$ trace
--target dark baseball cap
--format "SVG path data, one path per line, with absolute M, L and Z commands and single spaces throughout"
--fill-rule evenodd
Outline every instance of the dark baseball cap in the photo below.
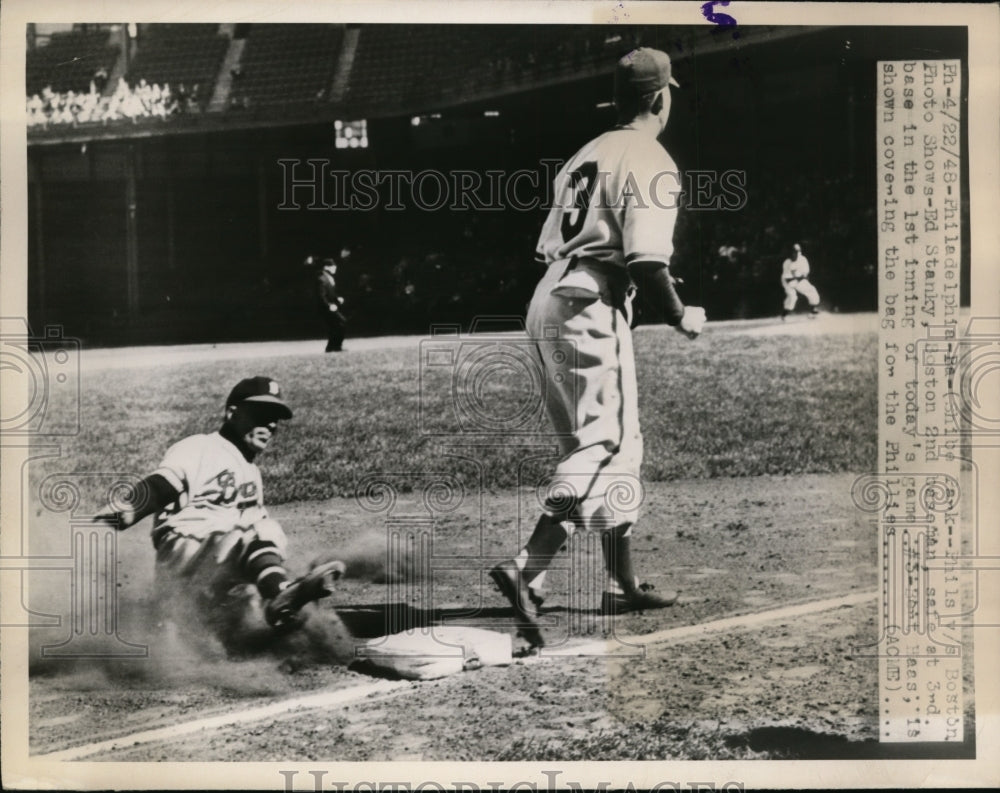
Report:
M 254 376 L 240 381 L 231 391 L 226 402 L 226 406 L 233 406 L 248 402 L 257 404 L 274 405 L 277 417 L 289 420 L 292 416 L 291 408 L 283 401 L 279 385 L 274 379 L 264 376 Z
M 660 90 L 669 84 L 680 87 L 672 75 L 670 56 L 660 50 L 640 47 L 623 56 L 617 63 L 615 73 L 615 95 L 620 96 L 629 94 L 642 95 Z

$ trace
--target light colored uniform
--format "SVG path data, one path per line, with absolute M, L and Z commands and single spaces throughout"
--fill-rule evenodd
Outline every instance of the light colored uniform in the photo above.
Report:
M 192 435 L 172 445 L 154 473 L 161 476 L 180 492 L 178 499 L 155 516 L 152 535 L 157 554 L 157 573 L 169 572 L 186 578 L 196 576 L 214 587 L 224 588 L 242 581 L 238 566 L 242 552 L 257 538 L 274 544 L 280 557 L 285 558 L 287 539 L 280 525 L 268 517 L 263 505 L 262 482 L 259 467 L 247 460 L 236 446 L 219 433 Z
M 535 292 L 527 314 L 527 332 L 535 341 L 546 373 L 546 410 L 559 439 L 561 454 L 544 508 L 549 516 L 564 511 L 567 497 L 572 497 L 575 508 L 570 516 L 577 529 L 606 529 L 636 520 L 643 491 L 639 477 L 643 451 L 638 412 L 638 396 L 630 320 L 634 288 L 625 265 L 640 261 L 670 263 L 680 181 L 674 161 L 654 138 L 626 126 L 609 131 L 591 141 L 573 156 L 554 179 L 554 203 L 541 232 L 535 258 L 548 267 Z
M 794 311 L 799 295 L 804 295 L 812 308 L 819 306 L 820 298 L 818 292 L 808 279 L 810 268 L 808 259 L 800 252 L 796 259 L 786 258 L 783 263 L 782 270 L 782 283 L 785 293 L 785 298 L 783 306 L 785 312 Z

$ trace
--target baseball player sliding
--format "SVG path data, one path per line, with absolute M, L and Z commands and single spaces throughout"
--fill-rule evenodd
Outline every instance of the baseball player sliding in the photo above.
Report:
M 816 289 L 809 280 L 810 266 L 807 258 L 802 253 L 801 245 L 795 243 L 788 258 L 784 260 L 782 268 L 782 285 L 785 292 L 782 315 L 783 322 L 788 314 L 795 310 L 799 295 L 806 297 L 811 309 L 810 317 L 815 318 L 819 311 L 820 297 Z
M 571 531 L 600 531 L 608 584 L 602 596 L 602 612 L 612 614 L 671 606 L 677 593 L 656 594 L 635 575 L 629 545 L 641 495 L 639 479 L 642 451 L 635 366 L 630 325 L 632 300 L 637 286 L 649 292 L 650 303 L 661 308 L 665 321 L 692 339 L 702 332 L 705 310 L 681 303 L 668 270 L 677 210 L 674 194 L 680 182 L 675 164 L 657 140 L 667 122 L 670 110 L 671 63 L 666 53 L 641 47 L 619 60 L 615 74 L 615 100 L 619 125 L 583 146 L 555 177 L 555 202 L 542 229 L 535 257 L 547 267 L 528 308 L 527 328 L 539 351 L 547 383 L 547 414 L 560 440 L 561 454 L 543 511 L 529 540 L 517 557 L 494 567 L 489 575 L 512 605 L 519 620 L 519 633 L 533 648 L 545 645 L 536 617 L 546 570 Z M 565 345 L 564 354 L 551 354 L 553 339 Z
M 158 468 L 142 480 L 125 510 L 98 515 L 95 519 L 123 530 L 154 514 L 151 536 L 155 550 L 158 591 L 162 594 L 177 591 L 192 599 L 211 622 L 225 621 L 228 612 L 242 602 L 234 588 L 253 584 L 263 600 L 265 620 L 274 628 L 291 628 L 301 624 L 300 608 L 333 592 L 333 583 L 345 571 L 342 561 L 332 561 L 316 567 L 303 577 L 291 582 L 284 565 L 288 540 L 281 526 L 268 516 L 263 504 L 262 478 L 254 459 L 271 444 L 279 420 L 290 419 L 293 413 L 283 399 L 277 381 L 259 376 L 241 380 L 231 391 L 225 405 L 224 422 L 218 432 L 188 436 L 170 447 Z

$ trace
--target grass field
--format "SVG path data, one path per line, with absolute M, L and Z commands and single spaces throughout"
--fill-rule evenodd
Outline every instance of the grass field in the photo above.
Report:
M 278 379 L 295 411 L 261 461 L 269 503 L 352 496 L 365 473 L 401 472 L 400 487 L 407 488 L 406 472 L 445 471 L 466 480 L 477 475 L 464 464 L 441 454 L 442 437 L 420 432 L 454 427 L 455 398 L 450 371 L 421 374 L 418 348 L 358 350 L 338 357 L 321 355 L 169 365 L 135 371 L 124 369 L 83 372 L 80 432 L 66 444 L 64 458 L 43 466 L 43 470 L 70 470 L 145 474 L 157 465 L 168 444 L 189 434 L 217 430 L 227 390 L 240 378 L 261 372 Z M 875 462 L 876 381 L 874 333 L 753 336 L 711 329 L 693 343 L 662 326 L 642 328 L 636 333 L 636 354 L 645 449 L 644 479 L 651 480 L 873 470 Z M 539 433 L 491 434 L 478 451 L 487 490 L 515 486 L 527 449 L 555 450 L 540 416 Z M 490 378 L 484 399 L 503 417 L 505 406 L 524 405 L 533 398 L 526 378 Z M 533 478 L 544 474 L 552 461 L 544 461 Z

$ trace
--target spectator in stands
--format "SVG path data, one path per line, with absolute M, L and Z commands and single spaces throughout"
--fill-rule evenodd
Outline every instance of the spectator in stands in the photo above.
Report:
M 96 93 L 101 94 L 106 86 L 109 78 L 107 70 L 103 65 L 96 70 L 92 79 L 92 84 Z
M 72 90 L 56 93 L 47 85 L 42 91 L 27 98 L 26 105 L 29 126 L 42 126 L 50 124 L 81 124 L 97 122 L 109 122 L 124 119 L 136 120 L 142 118 L 165 118 L 178 112 L 178 104 L 173 96 L 169 85 L 148 84 L 143 78 L 133 90 L 122 77 L 116 86 L 114 93 L 108 97 L 101 96 L 95 82 L 91 81 L 89 91 L 85 93 Z
M 44 103 L 40 96 L 36 93 L 27 99 L 28 126 L 36 126 L 45 123 Z

